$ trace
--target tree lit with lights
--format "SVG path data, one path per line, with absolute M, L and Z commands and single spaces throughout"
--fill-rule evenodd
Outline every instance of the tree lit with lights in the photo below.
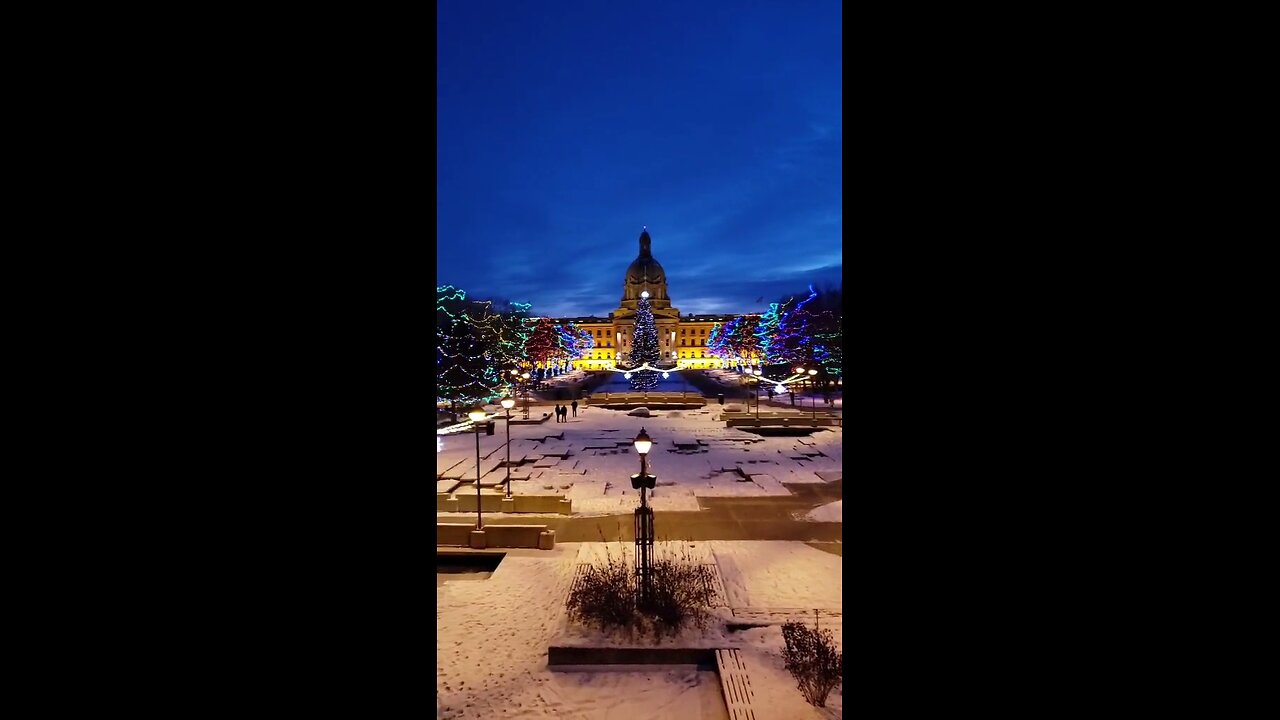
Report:
M 636 315 L 636 323 L 631 351 L 629 356 L 632 366 L 653 365 L 659 361 L 660 353 L 656 329 L 648 292 L 641 293 Z M 656 386 L 658 381 L 658 372 L 650 370 L 643 370 L 631 372 L 630 385 L 637 390 L 649 390 Z
M 436 374 L 439 397 L 449 400 L 456 417 L 457 406 L 484 402 L 505 392 L 510 382 L 503 374 L 503 369 L 522 361 L 532 327 L 527 321 L 529 305 L 502 301 L 468 299 L 466 292 L 451 285 L 437 286 Z

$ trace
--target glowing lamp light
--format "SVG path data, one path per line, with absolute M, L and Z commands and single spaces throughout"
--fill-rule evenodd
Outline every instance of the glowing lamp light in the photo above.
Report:
M 807 371 L 810 376 L 815 375 L 817 374 L 817 370 L 815 369 L 810 369 Z
M 478 423 L 484 420 L 487 415 L 483 408 L 476 406 L 468 411 L 468 416 L 473 422 Z
M 649 294 L 647 290 L 643 291 L 642 290 L 641 297 L 644 298 L 648 298 Z
M 757 369 L 752 372 L 756 376 L 760 376 L 763 374 L 762 370 Z
M 502 407 L 509 410 L 515 406 L 515 400 L 509 396 L 504 398 L 500 401 Z
M 443 449 L 441 437 L 437 437 L 437 453 L 442 452 Z
M 669 378 L 669 373 L 665 371 L 662 373 L 662 377 L 665 379 Z
M 531 376 L 529 372 L 525 372 L 521 375 L 523 379 L 528 380 Z
M 775 388 L 775 392 L 778 393 L 783 393 L 785 392 L 785 388 L 781 384 L 777 384 Z
M 652 440 L 647 434 L 643 426 L 640 432 L 633 441 L 634 446 L 637 452 L 641 455 L 646 455 L 652 447 Z
M 629 380 L 631 377 L 632 376 L 630 372 L 626 372 L 625 374 L 624 372 L 624 378 Z

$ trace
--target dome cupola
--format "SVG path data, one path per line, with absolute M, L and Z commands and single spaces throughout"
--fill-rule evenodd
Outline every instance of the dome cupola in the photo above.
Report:
M 627 306 L 629 301 L 633 304 L 639 300 L 641 292 L 648 290 L 650 302 L 666 301 L 669 305 L 665 273 L 661 265 L 652 255 L 650 236 L 645 227 L 639 238 L 639 255 L 627 269 L 624 281 L 623 307 Z

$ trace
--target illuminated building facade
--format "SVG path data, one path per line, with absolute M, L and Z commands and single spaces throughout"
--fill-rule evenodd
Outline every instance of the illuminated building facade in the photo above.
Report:
M 683 315 L 671 304 L 664 269 L 652 254 L 650 237 L 646 229 L 639 237 L 639 254 L 626 270 L 620 306 L 604 318 L 592 316 L 557 318 L 560 323 L 572 322 L 592 335 L 596 347 L 585 357 L 571 362 L 574 369 L 601 370 L 611 368 L 628 354 L 635 327 L 635 315 L 642 292 L 648 291 L 664 365 L 702 369 L 729 366 L 731 362 L 713 357 L 706 344 L 714 324 L 730 321 L 735 315 Z

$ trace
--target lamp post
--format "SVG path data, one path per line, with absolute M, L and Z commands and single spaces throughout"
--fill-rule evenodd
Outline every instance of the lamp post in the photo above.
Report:
M 761 369 L 755 369 L 752 374 L 756 377 L 755 395 L 756 407 L 756 419 L 759 420 L 760 402 L 759 394 L 760 384 L 759 378 L 764 373 Z
M 812 417 L 816 422 L 816 394 L 813 387 L 814 377 L 817 373 L 816 369 L 811 368 L 806 371 L 810 377 L 811 389 L 812 411 Z
M 509 396 L 502 397 L 501 404 L 506 413 L 506 498 L 512 498 L 511 488 L 510 465 L 510 410 L 515 404 L 515 400 Z
M 476 406 L 468 411 L 468 415 L 475 425 L 477 471 L 477 521 L 476 530 L 482 530 L 481 483 L 480 438 L 479 425 L 486 418 L 487 414 L 481 407 Z
M 529 389 L 530 373 L 526 371 L 520 376 L 523 380 L 522 389 L 525 401 L 523 416 L 524 421 L 529 419 Z
M 643 426 L 633 442 L 641 461 L 640 473 L 631 477 L 633 489 L 640 489 L 641 506 L 634 511 L 635 527 L 635 550 L 638 598 L 636 603 L 642 607 L 647 606 L 652 597 L 652 561 L 654 538 L 653 510 L 647 505 L 646 489 L 653 489 L 656 484 L 656 476 L 647 473 L 647 455 L 653 445 Z

